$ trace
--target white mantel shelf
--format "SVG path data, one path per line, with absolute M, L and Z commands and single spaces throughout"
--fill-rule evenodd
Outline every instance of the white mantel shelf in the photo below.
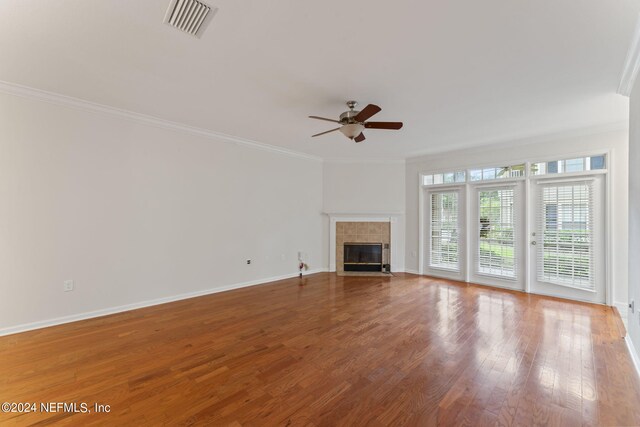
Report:
M 393 216 L 404 216 L 406 212 L 400 211 L 396 212 L 340 212 L 323 212 L 323 214 L 331 217 L 334 216 L 347 216 L 345 217 L 356 216 L 360 217 L 363 216 L 367 217 L 374 216 L 384 216 L 388 217 Z

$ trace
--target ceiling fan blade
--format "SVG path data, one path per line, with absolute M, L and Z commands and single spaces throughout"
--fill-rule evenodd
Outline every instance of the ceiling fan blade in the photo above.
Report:
M 400 122 L 367 122 L 364 124 L 365 128 L 376 129 L 398 130 L 402 128 L 404 123 Z
M 353 139 L 356 143 L 364 141 L 366 139 L 363 133 L 361 133 Z
M 322 135 L 339 130 L 341 128 L 339 127 L 328 131 L 322 132 L 311 136 L 314 137 L 320 136 Z
M 337 120 L 326 118 L 321 117 L 317 116 L 308 116 L 309 118 L 321 120 L 337 123 L 341 123 Z
M 362 122 L 366 120 L 381 111 L 381 108 L 376 105 L 372 104 L 369 104 L 354 117 L 355 121 L 360 122 Z

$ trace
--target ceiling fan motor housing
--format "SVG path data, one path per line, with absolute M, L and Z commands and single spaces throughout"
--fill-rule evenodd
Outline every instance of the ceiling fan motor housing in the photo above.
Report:
M 354 110 L 351 110 L 344 112 L 340 115 L 339 119 L 340 123 L 344 125 L 347 124 L 357 123 L 355 119 L 354 118 L 361 111 Z

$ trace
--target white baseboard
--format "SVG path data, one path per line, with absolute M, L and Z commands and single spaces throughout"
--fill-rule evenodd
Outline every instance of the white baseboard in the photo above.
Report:
M 614 302 L 613 306 L 614 305 L 618 311 L 625 326 L 625 328 L 628 328 L 627 320 L 628 316 L 628 303 Z
M 629 334 L 627 334 L 624 339 L 627 345 L 629 351 L 631 355 L 632 361 L 639 376 L 640 374 L 640 357 L 633 344 L 629 336 Z
M 266 284 L 280 280 L 296 277 L 300 274 L 298 272 L 289 274 L 243 282 L 216 288 L 212 288 L 204 290 L 139 302 L 87 312 L 45 320 L 13 326 L 0 329 L 0 336 L 4 336 L 73 322 L 83 320 L 124 312 L 146 307 L 158 305 L 181 300 L 252 286 Z M 304 271 L 303 276 L 328 271 L 325 268 Z
M 421 274 L 419 272 L 419 271 L 411 269 L 407 269 L 405 268 L 404 272 L 417 275 Z

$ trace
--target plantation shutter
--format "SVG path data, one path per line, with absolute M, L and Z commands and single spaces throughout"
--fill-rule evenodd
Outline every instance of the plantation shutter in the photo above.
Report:
M 454 191 L 444 192 L 431 193 L 430 200 L 430 251 L 429 258 L 431 267 L 443 268 L 460 272 L 458 248 L 458 244 L 460 232 L 458 222 L 459 214 L 458 192 Z
M 594 196 L 593 185 L 591 181 L 543 184 L 541 188 L 538 212 L 539 235 L 538 244 L 538 281 L 590 290 L 595 290 L 594 259 L 594 235 L 593 212 Z

